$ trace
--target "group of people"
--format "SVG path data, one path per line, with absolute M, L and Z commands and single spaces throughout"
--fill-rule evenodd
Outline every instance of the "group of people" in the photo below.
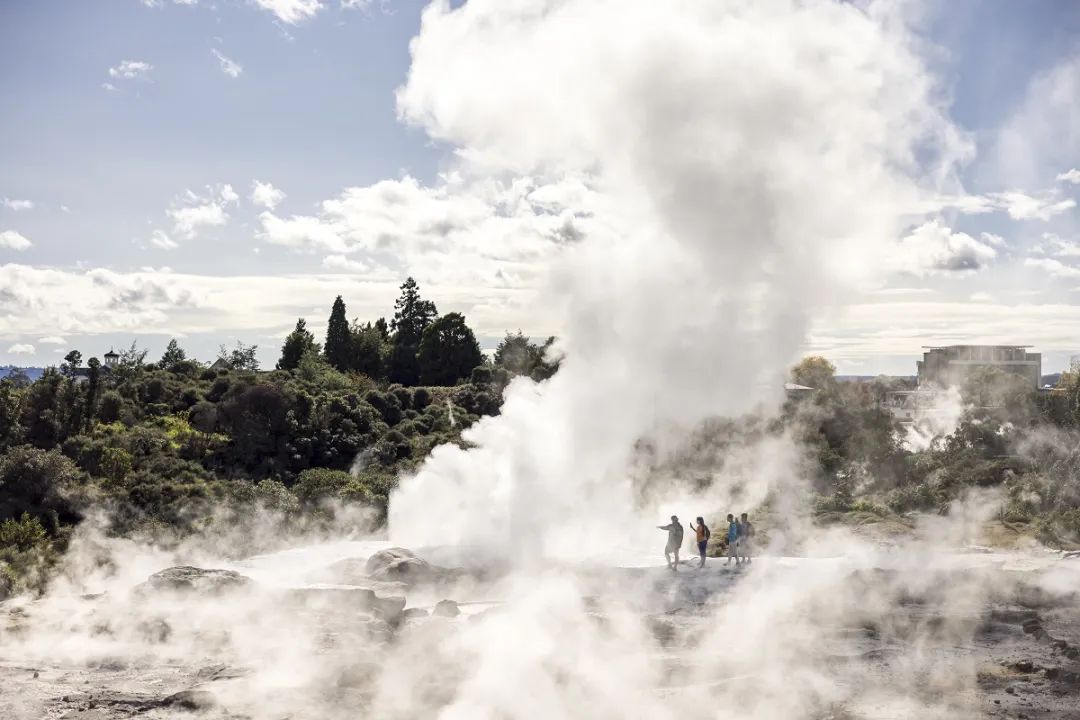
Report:
M 728 528 L 726 533 L 727 563 L 728 566 L 734 558 L 736 565 L 751 563 L 752 546 L 755 530 L 746 513 L 742 513 L 738 519 L 732 514 L 727 515 Z M 684 530 L 677 517 L 673 515 L 669 524 L 657 528 L 668 531 L 668 537 L 665 549 L 665 556 L 669 569 L 676 571 L 679 563 L 679 553 L 683 540 Z M 707 545 L 712 533 L 700 515 L 691 527 L 695 535 L 700 558 L 699 569 L 705 566 Z

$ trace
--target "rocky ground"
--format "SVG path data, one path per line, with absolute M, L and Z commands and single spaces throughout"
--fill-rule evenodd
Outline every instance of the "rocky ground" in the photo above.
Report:
M 903 567 L 858 567 L 765 558 L 748 568 L 727 567 L 713 559 L 703 572 L 686 563 L 676 574 L 657 567 L 575 567 L 571 574 L 571 610 L 557 618 L 571 633 L 621 643 L 586 660 L 555 654 L 540 665 L 566 693 L 588 696 L 594 689 L 560 673 L 585 671 L 584 663 L 623 661 L 628 648 L 651 683 L 646 694 L 674 708 L 693 699 L 739 704 L 745 717 L 777 717 L 777 693 L 789 679 L 802 717 L 833 718 L 949 717 L 1080 718 L 1080 559 L 1063 559 L 1019 571 L 1000 561 L 928 569 L 915 583 Z M 477 640 L 500 616 L 511 617 L 521 645 L 529 645 L 529 630 L 549 621 L 553 611 L 516 613 L 516 604 L 528 606 L 535 598 L 485 574 L 437 567 L 405 550 L 385 550 L 304 568 L 304 584 L 269 586 L 259 578 L 268 561 L 237 568 L 168 567 L 131 587 L 107 592 L 9 601 L 0 606 L 0 718 L 38 718 L 338 718 L 431 716 L 460 696 L 483 657 L 463 640 Z M 744 662 L 729 662 L 727 654 L 746 643 L 764 650 Z M 505 682 L 534 689 L 518 675 L 508 665 Z M 536 577 L 566 579 L 567 571 L 545 568 Z M 577 649 L 573 637 L 557 637 Z

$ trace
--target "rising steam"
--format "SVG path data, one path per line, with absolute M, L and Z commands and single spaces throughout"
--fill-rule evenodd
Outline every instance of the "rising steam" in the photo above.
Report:
M 630 3 L 607 0 L 511 2 L 479 0 L 454 10 L 438 2 L 425 12 L 421 34 L 412 44 L 413 66 L 398 99 L 402 117 L 457 147 L 467 170 L 585 176 L 593 193 L 577 224 L 585 239 L 560 260 L 543 291 L 545 305 L 561 308 L 565 360 L 557 376 L 540 386 L 520 379 L 508 389 L 501 417 L 484 420 L 465 434 L 473 449 L 441 448 L 392 499 L 390 521 L 393 539 L 412 546 L 448 542 L 505 550 L 579 555 L 640 524 L 627 473 L 635 441 L 675 427 L 689 428 L 710 415 L 737 415 L 777 401 L 783 377 L 805 340 L 809 320 L 875 271 L 875 261 L 902 234 L 902 209 L 962 151 L 906 28 L 896 17 L 841 2 Z

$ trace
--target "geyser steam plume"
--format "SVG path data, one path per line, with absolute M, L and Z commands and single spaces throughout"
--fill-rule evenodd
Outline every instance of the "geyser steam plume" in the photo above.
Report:
M 407 83 L 397 95 L 401 116 L 456 147 L 466 173 L 535 175 L 577 187 L 582 210 L 573 223 L 584 239 L 561 255 L 543 291 L 546 304 L 561 310 L 562 369 L 541 386 L 519 379 L 508 389 L 501 417 L 484 419 L 466 434 L 473 448 L 441 447 L 391 499 L 390 526 L 393 541 L 409 545 L 457 543 L 557 555 L 601 547 L 599 540 L 634 528 L 635 506 L 627 469 L 634 442 L 659 430 L 689 426 L 709 415 L 739 413 L 777 399 L 783 376 L 806 339 L 809 320 L 874 271 L 923 187 L 940 182 L 967 147 L 945 112 L 903 19 L 875 4 L 818 1 L 760 2 L 581 0 L 472 0 L 457 9 L 436 1 L 424 14 Z

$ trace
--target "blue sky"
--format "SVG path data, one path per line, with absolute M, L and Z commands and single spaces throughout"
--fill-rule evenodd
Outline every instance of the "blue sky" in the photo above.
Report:
M 136 339 L 155 356 L 174 335 L 198 358 L 212 359 L 220 343 L 257 342 L 265 366 L 275 361 L 281 338 L 301 314 L 319 329 L 338 292 L 362 321 L 390 313 L 400 279 L 414 273 L 442 310 L 464 311 L 487 347 L 509 328 L 540 336 L 561 330 L 551 316 L 530 305 L 529 291 L 549 250 L 538 241 L 499 246 L 507 232 L 540 233 L 535 227 L 504 223 L 512 213 L 484 214 L 478 206 L 508 207 L 517 196 L 502 186 L 456 196 L 452 149 L 399 119 L 394 93 L 409 77 L 409 40 L 418 34 L 424 2 L 416 0 L 186 0 L 37 1 L 0 3 L 0 158 L 0 354 L 0 364 L 51 365 L 71 347 L 91 356 Z M 950 117 L 970 135 L 975 152 L 958 178 L 966 197 L 982 198 L 982 213 L 945 208 L 918 248 L 938 253 L 922 271 L 893 273 L 882 286 L 860 298 L 845 317 L 822 318 L 807 348 L 826 353 L 847 373 L 911 372 L 921 344 L 955 341 L 1025 342 L 1046 352 L 1048 372 L 1080 348 L 1071 335 L 1080 279 L 1076 207 L 1066 205 L 1080 193 L 1080 182 L 1056 179 L 1080 164 L 1080 64 L 1080 4 L 1068 1 L 973 1 L 926 6 L 914 26 L 926 44 L 921 53 L 952 100 Z M 453 251 L 435 245 L 432 226 L 461 233 Z M 264 183 L 261 199 L 253 199 L 254 182 Z M 402 223 L 413 225 L 404 239 L 396 233 Z

